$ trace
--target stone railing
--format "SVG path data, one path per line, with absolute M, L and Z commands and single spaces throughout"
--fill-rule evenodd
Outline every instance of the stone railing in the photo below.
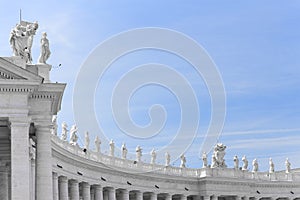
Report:
M 68 141 L 64 141 L 52 134 L 52 141 L 57 145 L 63 149 L 77 156 L 93 161 L 98 162 L 110 168 L 121 171 L 133 173 L 148 173 L 161 174 L 173 176 L 178 176 L 192 178 L 213 177 L 217 178 L 219 177 L 224 178 L 249 179 L 265 181 L 293 181 L 300 182 L 300 173 L 295 172 L 287 173 L 284 171 L 278 171 L 273 173 L 263 172 L 253 172 L 246 170 L 239 170 L 231 168 L 201 168 L 197 169 L 193 168 L 183 168 L 171 166 L 167 166 L 156 164 L 151 164 L 147 163 L 139 162 L 132 160 L 124 159 L 103 154 L 104 153 L 98 153 L 88 150 L 86 151 L 82 148 L 77 145 L 71 145 Z

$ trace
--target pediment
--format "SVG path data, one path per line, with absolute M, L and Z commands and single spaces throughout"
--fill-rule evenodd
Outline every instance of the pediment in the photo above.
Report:
M 20 80 L 37 81 L 42 82 L 43 80 L 43 78 L 21 67 L 16 65 L 15 63 L 11 62 L 8 60 L 1 57 L 0 58 L 0 79 L 11 80 Z

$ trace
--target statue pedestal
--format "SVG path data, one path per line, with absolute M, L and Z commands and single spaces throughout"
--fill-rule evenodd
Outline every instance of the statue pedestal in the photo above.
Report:
M 45 64 L 36 64 L 38 72 L 38 75 L 44 78 L 44 83 L 49 83 L 51 82 L 49 77 L 50 75 L 50 71 L 52 67 L 51 65 Z

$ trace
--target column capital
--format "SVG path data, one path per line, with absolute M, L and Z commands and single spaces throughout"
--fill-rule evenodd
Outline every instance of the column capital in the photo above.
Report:
M 68 181 L 72 184 L 78 184 L 79 183 L 78 180 L 74 179 L 71 179 Z
M 69 179 L 65 176 L 59 176 L 59 181 L 62 182 L 67 182 L 68 180 Z
M 29 126 L 30 122 L 31 122 L 31 118 L 27 116 L 12 116 L 14 117 L 9 117 L 10 126 L 12 127 L 13 126 Z
M 83 182 L 81 183 L 82 187 L 87 188 L 85 187 L 90 187 L 90 184 L 86 182 Z

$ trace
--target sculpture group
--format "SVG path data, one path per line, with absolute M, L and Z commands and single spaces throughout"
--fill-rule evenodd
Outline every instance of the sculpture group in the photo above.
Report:
M 11 47 L 13 51 L 13 56 L 17 56 L 22 58 L 23 59 L 24 59 L 27 64 L 31 64 L 32 62 L 32 54 L 31 50 L 33 42 L 33 38 L 39 26 L 38 27 L 38 22 L 32 22 L 34 23 L 22 21 L 18 24 L 11 30 L 9 40 Z M 42 64 L 46 64 L 47 59 L 49 58 L 51 53 L 50 50 L 49 45 L 49 41 L 47 38 L 47 33 L 43 31 L 42 36 L 40 43 L 41 45 L 41 50 L 40 55 L 38 61 L 38 63 Z

